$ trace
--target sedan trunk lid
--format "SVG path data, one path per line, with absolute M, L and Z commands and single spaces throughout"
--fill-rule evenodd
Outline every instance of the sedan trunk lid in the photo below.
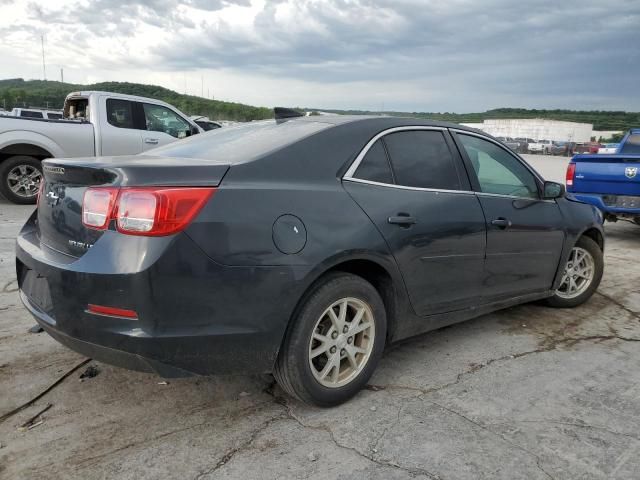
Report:
M 85 227 L 82 222 L 82 204 L 85 191 L 91 186 L 128 187 L 132 186 L 139 187 L 151 186 L 162 187 L 217 187 L 230 167 L 227 163 L 208 160 L 173 158 L 137 155 L 133 156 L 46 160 L 43 164 L 44 181 L 41 191 L 37 209 L 40 240 L 42 244 L 61 253 L 75 257 L 81 257 L 105 232 Z

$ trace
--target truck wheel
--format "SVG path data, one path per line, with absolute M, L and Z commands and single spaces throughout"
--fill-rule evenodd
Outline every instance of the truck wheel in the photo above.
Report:
M 602 251 L 597 243 L 590 238 L 583 236 L 576 243 L 571 252 L 567 263 L 564 269 L 561 283 L 554 295 L 546 300 L 547 305 L 560 308 L 571 308 L 581 305 L 589 299 L 598 287 L 603 274 L 604 265 Z
M 17 204 L 35 204 L 39 187 L 43 177 L 41 163 L 38 159 L 28 156 L 19 155 L 10 157 L 0 163 L 0 193 L 8 200 Z
M 274 375 L 281 388 L 291 395 L 305 402 L 323 407 L 334 406 L 346 401 L 363 388 L 373 372 L 383 352 L 386 334 L 386 314 L 384 305 L 376 289 L 361 277 L 344 273 L 335 273 L 327 276 L 307 295 L 286 336 L 275 366 Z

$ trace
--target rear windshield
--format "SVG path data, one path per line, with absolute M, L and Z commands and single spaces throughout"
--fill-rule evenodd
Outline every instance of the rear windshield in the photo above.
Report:
M 312 121 L 290 121 L 278 123 L 272 120 L 253 122 L 230 127 L 224 127 L 193 136 L 188 139 L 170 144 L 147 152 L 148 154 L 169 157 L 188 158 L 214 160 L 232 164 L 250 161 L 270 152 L 278 150 L 303 138 L 328 128 L 332 124 Z
M 631 134 L 627 139 L 623 145 L 621 149 L 620 153 L 629 154 L 640 154 L 640 134 Z

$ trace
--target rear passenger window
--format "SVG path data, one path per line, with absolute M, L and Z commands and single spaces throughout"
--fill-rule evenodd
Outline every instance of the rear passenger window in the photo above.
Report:
M 362 160 L 356 171 L 354 176 L 359 179 L 373 181 L 381 183 L 394 184 L 393 179 L 386 152 L 381 140 L 377 140 L 374 144 L 368 151 Z
M 21 110 L 21 117 L 32 118 L 43 118 L 43 116 L 42 112 L 34 111 L 27 111 L 23 110 L 22 112 Z
M 437 189 L 460 190 L 460 183 L 453 157 L 441 131 L 412 130 L 414 131 L 403 131 L 386 135 L 384 139 L 395 175 L 396 184 L 405 186 Z
M 133 129 L 134 127 L 132 101 L 113 99 L 107 99 L 106 105 L 107 109 L 107 122 L 115 127 Z

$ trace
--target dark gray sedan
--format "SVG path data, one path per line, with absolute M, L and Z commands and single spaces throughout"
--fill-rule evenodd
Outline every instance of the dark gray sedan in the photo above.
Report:
M 17 276 L 24 305 L 51 336 L 74 350 L 101 361 L 166 376 L 272 372 L 284 390 L 304 401 L 327 407 L 347 400 L 364 386 L 374 370 L 386 345 L 401 339 L 513 305 L 540 299 L 555 307 L 572 307 L 587 301 L 598 285 L 603 272 L 603 220 L 597 209 L 565 196 L 563 185 L 545 181 L 515 153 L 487 134 L 456 125 L 405 118 L 330 116 L 280 119 L 218 129 L 138 156 L 44 161 L 44 181 L 36 209 L 17 239 Z

